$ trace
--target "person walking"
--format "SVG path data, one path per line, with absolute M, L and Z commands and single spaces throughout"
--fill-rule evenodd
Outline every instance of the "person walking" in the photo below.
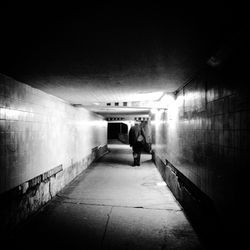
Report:
M 132 146 L 134 162 L 133 166 L 140 166 L 140 161 L 141 153 L 143 148 L 143 144 L 145 141 L 145 134 L 142 128 L 141 123 L 140 125 L 137 121 L 134 126 L 132 126 L 129 132 L 129 144 L 131 148 Z

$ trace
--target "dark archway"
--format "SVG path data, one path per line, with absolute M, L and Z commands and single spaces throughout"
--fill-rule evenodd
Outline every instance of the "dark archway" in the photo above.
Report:
M 108 139 L 119 139 L 121 134 L 123 135 L 127 135 L 128 133 L 128 126 L 126 124 L 122 123 L 108 123 Z

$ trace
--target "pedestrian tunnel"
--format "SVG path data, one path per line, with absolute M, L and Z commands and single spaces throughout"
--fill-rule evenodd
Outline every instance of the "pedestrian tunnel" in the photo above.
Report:
M 242 185 L 230 185 L 235 181 L 235 171 L 233 167 L 236 161 L 244 168 L 246 157 L 244 149 L 248 145 L 246 129 L 248 110 L 239 111 L 240 106 L 236 106 L 240 98 L 231 92 L 213 100 L 208 91 L 219 91 L 220 86 L 207 86 L 200 95 L 200 90 L 190 90 L 187 84 L 175 95 L 165 95 L 148 113 L 142 112 L 122 114 L 99 114 L 82 107 L 70 105 L 59 99 L 1 74 L 1 80 L 1 175 L 1 231 L 8 236 L 21 225 L 35 216 L 38 212 L 51 206 L 51 217 L 57 211 L 56 200 L 63 198 L 62 207 L 58 211 L 60 216 L 54 218 L 66 223 L 63 227 L 71 226 L 75 236 L 81 236 L 73 230 L 82 228 L 78 223 L 78 214 L 83 212 L 87 217 L 80 217 L 81 221 L 90 218 L 82 230 L 86 232 L 94 220 L 99 227 L 99 218 L 104 223 L 104 217 L 110 219 L 113 210 L 115 221 L 111 223 L 112 233 L 109 237 L 118 239 L 115 244 L 134 244 L 138 241 L 129 235 L 130 230 L 144 239 L 147 235 L 150 244 L 160 237 L 159 244 L 176 244 L 178 236 L 184 237 L 182 243 L 198 246 L 202 243 L 209 247 L 219 240 L 223 246 L 225 225 L 238 225 L 237 217 L 231 216 L 230 223 L 227 219 L 237 210 L 236 202 L 246 190 Z M 141 167 L 132 168 L 132 151 L 125 138 L 132 125 L 138 121 L 143 122 L 147 137 L 147 142 L 152 145 L 151 151 L 143 151 Z M 166 211 L 174 209 L 188 229 L 181 231 L 177 224 L 176 231 L 168 231 L 167 215 L 163 220 L 162 216 Z M 97 206 L 96 210 L 89 209 L 82 211 L 80 207 L 72 211 L 69 205 L 71 202 L 88 206 Z M 164 211 L 160 217 L 156 217 L 155 211 L 149 219 L 147 209 Z M 151 230 L 152 217 L 161 224 L 155 228 L 157 236 Z M 117 207 L 132 209 L 130 214 L 124 211 L 119 214 Z M 158 190 L 156 207 L 152 190 Z M 103 207 L 103 218 L 99 217 L 99 206 Z M 145 215 L 137 214 L 133 209 L 141 209 Z M 248 100 L 242 97 L 241 101 L 247 108 Z M 64 192 L 72 192 L 73 197 L 64 196 Z M 96 233 L 110 229 L 102 226 Z M 67 217 L 65 211 L 72 215 L 73 227 L 70 222 L 71 216 Z M 114 129 L 116 137 L 107 136 Z M 104 240 L 99 237 L 98 244 L 104 244 Z M 95 179 L 91 178 L 92 173 L 100 176 Z M 171 197 L 171 206 L 169 207 L 167 197 Z M 129 237 L 124 241 L 118 241 L 124 236 Z M 243 151 L 235 151 L 236 147 L 240 147 Z M 240 227 L 240 232 L 244 234 L 244 227 Z M 167 238 L 162 241 L 163 231 Z M 173 216 L 175 223 L 180 218 Z M 35 222 L 34 227 L 39 227 L 39 222 Z M 158 187 L 163 184 L 164 190 Z M 109 238 L 107 245 L 112 244 Z M 203 78 L 207 79 L 207 71 Z M 168 233 L 174 237 L 168 238 Z M 89 177 L 89 182 L 85 182 Z
M 1 240 L 29 248 L 41 245 L 45 248 L 61 246 L 75 246 L 106 249 L 227 249 L 231 248 L 244 249 L 248 238 L 248 201 L 250 108 L 249 67 L 250 50 L 248 8 L 232 6 L 190 6 L 148 6 L 116 8 L 105 3 L 95 8 L 62 6 L 30 8 L 18 6 L 2 7 L 0 18 L 1 33 L 0 58 L 0 234 Z M 129 130 L 139 121 L 145 132 L 145 147 L 142 152 L 140 167 L 133 166 L 133 156 L 129 141 Z

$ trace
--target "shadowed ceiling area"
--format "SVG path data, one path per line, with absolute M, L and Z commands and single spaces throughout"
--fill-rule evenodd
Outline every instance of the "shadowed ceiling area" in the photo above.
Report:
M 72 104 L 91 105 L 95 103 L 142 101 L 144 95 L 149 100 L 156 100 L 164 92 L 173 92 L 181 86 L 222 46 L 233 38 L 242 22 L 235 7 L 212 5 L 172 7 L 165 6 L 146 6 L 142 7 L 128 6 L 122 6 L 116 7 L 105 4 L 91 7 L 47 6 L 29 6 L 29 8 L 18 6 L 4 7 L 1 16 L 1 31 L 4 38 L 1 42 L 1 72 L 27 84 L 63 99 Z

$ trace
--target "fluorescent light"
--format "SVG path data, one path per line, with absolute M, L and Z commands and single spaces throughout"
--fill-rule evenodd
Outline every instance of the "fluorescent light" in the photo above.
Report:
M 160 104 L 166 106 L 167 106 L 173 102 L 174 102 L 175 99 L 174 94 L 165 94 L 160 100 Z
M 155 101 L 159 99 L 163 94 L 164 93 L 159 91 L 157 92 L 153 92 L 141 93 L 135 94 L 136 99 L 139 101 Z
M 152 115 L 153 114 L 157 114 L 158 110 L 154 108 L 152 109 L 151 110 Z
M 158 186 L 166 186 L 166 183 L 164 182 L 159 182 L 155 184 Z

